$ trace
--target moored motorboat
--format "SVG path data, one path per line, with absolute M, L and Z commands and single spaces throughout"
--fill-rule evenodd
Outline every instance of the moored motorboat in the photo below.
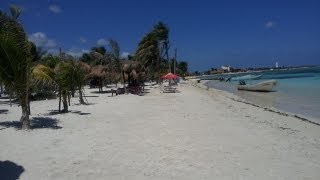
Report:
M 248 85 L 238 85 L 238 90 L 255 91 L 265 92 L 269 92 L 273 90 L 274 86 L 278 83 L 277 82 L 276 80 L 267 80 L 269 81 L 264 81 L 256 84 Z

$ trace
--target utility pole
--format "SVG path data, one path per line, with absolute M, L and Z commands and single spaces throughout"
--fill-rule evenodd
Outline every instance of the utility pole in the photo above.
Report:
M 169 73 L 171 73 L 171 63 L 169 57 L 169 47 L 168 46 L 169 42 L 165 42 L 164 47 L 165 45 L 165 49 L 166 53 L 165 51 L 166 54 L 169 66 Z
M 174 74 L 176 74 L 176 66 L 177 52 L 177 48 L 175 48 L 174 63 L 173 61 L 174 65 L 173 63 L 174 69 Z

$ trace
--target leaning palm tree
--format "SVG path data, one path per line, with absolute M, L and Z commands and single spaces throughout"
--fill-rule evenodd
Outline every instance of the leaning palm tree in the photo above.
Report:
M 22 125 L 22 129 L 29 129 L 30 127 L 29 110 L 28 112 L 30 81 L 31 63 L 30 46 L 23 28 L 21 24 L 17 20 L 22 10 L 12 5 L 10 8 L 12 16 L 10 17 L 4 13 L 0 12 L 0 75 L 1 79 L 5 86 L 7 90 L 16 94 L 19 100 L 22 110 L 22 115 L 20 121 Z

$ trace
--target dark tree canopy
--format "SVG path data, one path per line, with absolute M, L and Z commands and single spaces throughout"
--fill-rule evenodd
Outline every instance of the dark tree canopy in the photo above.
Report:
M 97 52 L 103 55 L 106 54 L 106 50 L 105 47 L 101 46 L 97 46 L 99 47 L 92 47 L 91 50 L 93 52 Z

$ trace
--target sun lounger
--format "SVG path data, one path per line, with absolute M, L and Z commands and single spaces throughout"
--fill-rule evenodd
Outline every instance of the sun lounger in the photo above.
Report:
M 178 89 L 172 86 L 160 86 L 161 91 L 164 93 L 175 93 L 177 90 Z

